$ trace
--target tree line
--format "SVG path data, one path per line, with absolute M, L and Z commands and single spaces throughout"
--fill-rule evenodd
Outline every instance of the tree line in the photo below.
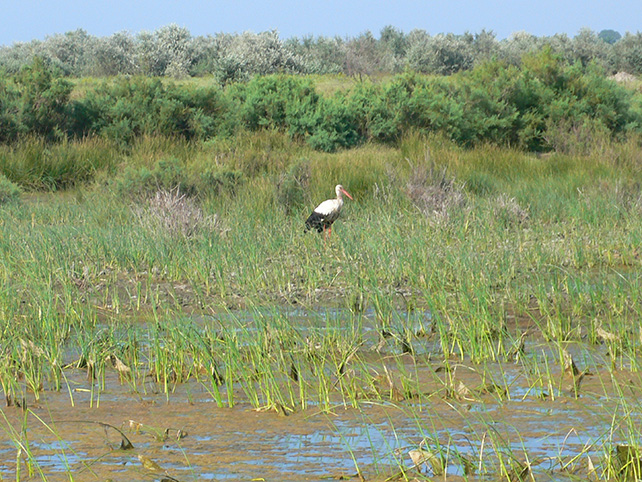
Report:
M 145 31 L 137 33 L 118 32 L 106 37 L 95 37 L 81 29 L 47 37 L 43 40 L 33 40 L 0 47 L 0 69 L 8 73 L 16 73 L 36 57 L 42 58 L 62 75 L 72 77 L 130 75 L 180 77 L 213 75 L 221 84 L 248 79 L 253 76 L 279 73 L 294 74 L 322 74 L 341 73 L 352 76 L 366 76 L 380 74 L 397 74 L 408 70 L 420 73 L 446 75 L 469 70 L 492 59 L 519 66 L 523 56 L 547 47 L 569 63 L 596 64 L 607 73 L 624 72 L 635 75 L 642 73 L 642 33 L 627 33 L 623 36 L 612 30 L 604 30 L 598 33 L 585 28 L 573 37 L 562 34 L 540 38 L 525 32 L 515 33 L 508 38 L 499 40 L 491 30 L 458 35 L 450 33 L 432 35 L 424 30 L 416 29 L 406 33 L 392 26 L 383 27 L 378 37 L 368 31 L 354 37 L 305 36 L 282 39 L 277 31 L 229 33 L 193 37 L 187 28 L 171 24 L 151 32 Z

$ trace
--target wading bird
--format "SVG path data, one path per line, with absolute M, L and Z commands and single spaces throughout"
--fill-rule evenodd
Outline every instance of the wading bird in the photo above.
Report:
M 331 227 L 334 222 L 338 218 L 343 205 L 343 194 L 344 194 L 353 201 L 352 196 L 344 189 L 342 185 L 338 185 L 335 187 L 336 199 L 330 199 L 323 202 L 316 207 L 307 219 L 305 223 L 306 226 L 304 232 L 315 229 L 320 233 L 326 230 L 326 237 L 331 236 Z

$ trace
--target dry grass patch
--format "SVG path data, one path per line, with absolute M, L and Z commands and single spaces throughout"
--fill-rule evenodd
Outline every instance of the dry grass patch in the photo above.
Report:
M 458 181 L 454 178 L 448 176 L 446 168 L 436 169 L 434 163 L 427 167 L 422 166 L 413 168 L 406 185 L 406 193 L 415 206 L 426 215 L 437 220 L 447 221 L 454 212 L 464 209 L 466 205 L 466 197 L 464 191 L 464 183 Z
M 206 215 L 195 200 L 180 193 L 179 187 L 169 190 L 159 189 L 155 195 L 147 200 L 146 205 L 135 209 L 136 214 L 142 225 L 151 229 L 159 229 L 167 233 L 171 236 L 179 236 L 190 238 L 200 233 L 225 232 L 218 215 Z

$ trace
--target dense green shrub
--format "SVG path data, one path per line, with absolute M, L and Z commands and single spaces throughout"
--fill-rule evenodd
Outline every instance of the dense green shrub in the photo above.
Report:
M 332 152 L 339 148 L 349 148 L 357 145 L 363 141 L 364 137 L 360 134 L 358 113 L 352 110 L 347 96 L 340 92 L 331 98 L 320 98 L 314 108 L 305 109 L 305 105 L 299 104 L 300 114 L 295 109 L 290 110 L 290 118 L 289 133 L 295 138 L 302 138 L 314 149 L 327 152 Z
M 74 130 L 77 135 L 96 134 L 102 135 L 126 145 L 136 136 L 147 135 L 181 136 L 187 139 L 200 138 L 229 133 L 231 127 L 230 120 L 232 110 L 228 101 L 218 87 L 192 89 L 171 84 L 165 85 L 161 80 L 141 77 L 133 78 L 122 77 L 110 82 L 106 81 L 75 104 L 74 115 Z
M 244 127 L 251 130 L 264 129 L 272 129 L 287 132 L 294 138 L 304 140 L 316 149 L 330 152 L 342 147 L 351 147 L 357 145 L 361 139 L 357 131 L 357 116 L 349 108 L 346 97 L 340 93 L 331 98 L 323 98 L 317 93 L 311 80 L 290 76 L 277 75 L 254 78 L 249 84 L 235 86 L 233 94 L 241 104 L 241 121 Z
M 315 110 L 321 96 L 315 92 L 314 86 L 311 80 L 293 76 L 275 75 L 257 77 L 246 84 L 236 85 L 231 94 L 241 101 L 241 120 L 245 126 L 252 130 L 263 128 L 284 130 L 302 115 L 306 115 Z
M 12 83 L 5 78 L 0 77 L 0 143 L 14 142 L 17 138 L 19 133 L 20 120 L 18 114 L 20 109 L 19 104 L 19 92 Z
M 397 76 L 381 87 L 365 83 L 356 88 L 351 95 L 350 104 L 357 112 L 365 137 L 386 142 L 396 141 L 408 130 L 442 133 L 459 144 L 469 146 L 487 142 L 503 145 L 513 145 L 529 150 L 542 150 L 553 147 L 548 140 L 550 129 L 557 129 L 569 124 L 586 125 L 602 125 L 606 134 L 615 138 L 640 127 L 639 98 L 634 98 L 632 92 L 610 80 L 595 66 L 568 65 L 548 47 L 540 52 L 527 56 L 521 69 L 497 61 L 487 62 L 470 71 L 448 77 L 428 77 L 410 73 Z
M 66 134 L 68 121 L 69 97 L 73 86 L 67 81 L 55 76 L 52 69 L 48 68 L 43 59 L 36 57 L 32 63 L 24 67 L 15 79 L 20 89 L 20 95 L 18 116 L 19 122 L 19 132 L 26 134 L 36 134 L 50 140 L 63 138 Z

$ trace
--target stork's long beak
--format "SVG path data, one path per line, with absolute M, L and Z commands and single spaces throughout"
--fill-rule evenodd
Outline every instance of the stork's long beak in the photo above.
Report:
M 352 200 L 354 199 L 352 197 L 345 189 L 341 189 L 341 190 L 346 196 Z

